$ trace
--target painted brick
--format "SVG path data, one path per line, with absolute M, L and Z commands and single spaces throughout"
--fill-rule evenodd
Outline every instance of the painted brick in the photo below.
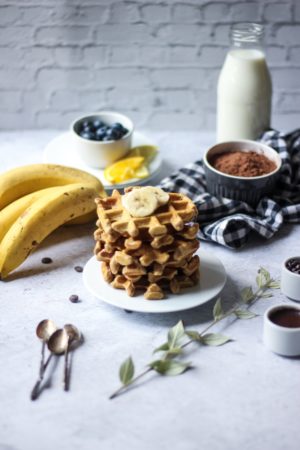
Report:
M 102 5 L 89 6 L 82 4 L 79 13 L 80 22 L 83 23 L 97 24 L 102 24 L 107 22 L 109 18 L 109 7 L 107 6 L 105 7 Z
M 165 23 L 169 21 L 170 17 L 170 9 L 168 5 L 164 4 L 148 4 L 146 5 L 142 5 L 141 8 L 141 14 L 142 20 L 143 20 L 149 23 Z
M 2 27 L 0 29 L 0 40 L 1 46 L 12 46 L 19 45 L 20 48 L 33 44 L 33 40 L 34 28 L 27 26 L 22 26 L 12 25 L 14 26 Z
M 179 24 L 177 25 L 168 25 L 163 27 L 159 30 L 157 35 L 160 41 L 165 44 L 167 43 L 172 45 L 177 44 L 202 44 L 208 41 L 211 31 L 210 27 L 202 24 L 195 25 L 193 24 L 189 25 L 185 24 Z
M 79 97 L 79 106 L 83 109 L 88 108 L 88 113 L 95 111 L 98 111 L 102 109 L 106 109 L 107 101 L 107 95 L 105 90 L 97 89 L 95 89 L 95 85 L 93 89 L 94 90 L 88 90 L 81 92 L 78 93 Z
M 187 66 L 185 65 L 194 65 L 196 64 L 199 57 L 198 52 L 199 54 L 199 50 L 198 47 L 194 46 L 186 46 L 178 45 L 170 48 L 170 64 Z
M 294 92 L 290 93 L 284 92 L 286 93 L 282 93 L 279 99 L 278 106 L 278 110 L 281 112 L 293 112 L 293 113 L 298 111 L 298 106 L 300 103 L 300 92 Z
M 139 69 L 123 68 L 110 68 L 108 69 L 104 68 L 95 72 L 95 83 L 102 87 L 106 87 L 125 86 L 133 88 L 145 87 L 149 86 L 149 78 L 147 74 L 147 71 Z
M 264 14 L 264 19 L 268 21 L 275 21 L 273 22 L 282 21 L 288 21 L 292 19 L 292 10 L 291 5 L 292 4 L 280 2 L 282 3 L 273 3 L 265 5 Z
M 109 52 L 108 61 L 114 65 L 129 65 L 127 66 L 137 65 L 139 60 L 139 47 L 137 46 L 117 45 L 115 46 L 111 46 Z
M 196 23 L 201 21 L 202 17 L 201 12 L 200 5 L 196 5 L 186 4 L 182 2 L 182 3 L 175 4 L 173 7 L 172 14 L 172 22 L 181 24 L 184 23 Z
M 188 88 L 193 86 L 195 87 L 204 86 L 202 87 L 208 86 L 208 79 L 204 70 L 196 68 L 177 68 L 176 70 L 172 69 L 161 69 L 153 70 L 150 76 L 154 86 L 157 88 Z
M 12 91 L 6 90 L 8 91 L 2 91 L 0 95 L 1 99 L 0 104 L 0 111 L 4 111 L 15 112 L 20 111 L 22 103 L 22 93 L 19 91 Z
M 69 69 L 65 68 L 61 69 L 52 68 L 54 69 L 42 68 L 37 75 L 37 81 L 39 86 L 47 87 L 48 90 L 63 89 L 67 87 L 70 89 L 81 90 L 83 85 L 86 88 L 93 84 L 93 77 L 91 73 L 88 69 Z
M 9 89 L 26 90 L 31 89 L 34 83 L 34 74 L 33 70 L 27 69 L 16 69 L 8 68 L 10 69 L 4 68 L 6 69 L 0 69 L 0 90 L 11 90 Z
M 275 46 L 268 46 L 267 48 L 266 55 L 268 64 L 270 67 L 274 66 L 275 67 L 283 65 L 285 65 L 287 60 L 287 50 L 285 47 Z
M 62 26 L 47 26 L 41 27 L 36 30 L 35 39 L 37 44 L 41 45 L 45 45 L 60 46 L 62 41 L 66 45 L 72 45 L 80 43 L 89 42 L 91 39 L 90 28 L 87 26 L 82 26 L 78 25 L 66 27 Z
M 246 22 L 256 21 L 260 20 L 261 15 L 260 12 L 260 6 L 259 2 L 248 2 L 244 3 L 236 3 L 232 5 L 231 6 L 231 17 L 233 21 L 248 21 Z
M 140 20 L 140 16 L 139 11 L 137 4 L 131 3 L 119 2 L 113 4 L 111 9 L 110 22 L 115 23 L 134 23 L 139 21 Z
M 215 128 L 216 85 L 222 63 L 230 42 L 229 33 L 231 23 L 239 21 L 262 21 L 265 26 L 265 41 L 267 58 L 273 80 L 275 125 L 280 120 L 290 129 L 300 113 L 299 94 L 300 84 L 300 2 L 296 0 L 89 0 L 82 1 L 37 0 L 4 0 L 0 6 L 0 95 L 3 99 L 0 108 L 6 108 L 7 114 L 0 124 L 0 128 L 65 127 L 79 114 L 106 107 L 122 111 L 132 117 L 137 127 L 144 125 L 163 128 L 176 127 L 189 129 L 202 127 Z
M 147 123 L 148 126 L 153 128 L 160 129 L 179 130 L 177 129 L 192 130 L 199 129 L 203 128 L 204 118 L 201 113 L 197 114 L 177 113 L 162 112 L 158 112 L 150 117 Z
M 87 47 L 83 49 L 83 59 L 80 63 L 91 69 L 95 67 L 101 67 L 105 65 L 106 65 L 108 49 L 104 46 L 90 46 L 92 47 Z
M 300 65 L 300 46 L 298 47 L 292 47 L 290 50 L 289 54 L 289 58 L 290 62 L 294 65 Z
M 50 102 L 50 106 L 54 108 L 52 109 L 59 110 L 79 108 L 79 96 L 78 92 L 74 91 L 62 90 L 56 90 L 58 91 L 54 91 L 51 97 Z
M 134 25 L 130 24 L 127 25 L 123 24 L 114 24 L 110 25 L 106 24 L 97 28 L 95 36 L 96 36 L 96 43 L 99 44 L 107 43 L 109 44 L 113 44 L 117 43 L 122 44 L 126 43 L 128 45 L 134 43 L 142 44 L 145 43 L 149 43 L 149 40 L 152 40 L 151 29 L 148 25 L 144 24 L 138 24 Z
M 82 53 L 83 53 L 81 48 L 79 47 L 58 47 L 54 49 L 53 48 L 54 54 L 54 58 L 56 65 L 60 66 L 61 67 L 71 67 L 82 66 L 82 60 L 83 58 Z
M 228 48 L 226 47 L 204 46 L 203 46 L 201 50 L 200 57 L 200 64 L 206 67 L 221 67 L 224 61 Z
M 169 48 L 168 47 L 156 46 L 152 46 L 146 45 L 139 49 L 140 50 L 139 55 L 139 63 L 146 67 L 156 67 L 165 66 L 167 62 L 168 56 L 168 52 Z
M 273 84 L 275 89 L 282 89 L 286 90 L 295 89 L 300 89 L 300 68 L 284 68 L 280 69 L 275 68 L 277 69 L 273 69 L 272 74 Z
M 300 39 L 300 25 L 283 25 L 279 27 L 278 28 L 276 34 L 277 43 L 280 45 L 289 44 L 294 45 L 299 43 Z
M 0 26 L 8 25 L 14 23 L 21 17 L 21 13 L 20 9 L 16 6 L 12 6 L 7 5 L 3 6 L 0 6 Z
M 225 22 L 229 20 L 230 18 L 230 6 L 226 3 L 221 3 L 215 2 L 217 3 L 210 3 L 206 5 L 204 5 L 202 9 L 204 21 L 207 22 Z

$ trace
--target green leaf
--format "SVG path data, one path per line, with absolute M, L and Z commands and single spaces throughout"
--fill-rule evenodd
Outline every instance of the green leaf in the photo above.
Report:
M 265 268 L 261 267 L 259 270 L 260 274 L 263 276 L 264 280 L 264 284 L 268 284 L 271 280 L 271 278 L 270 274 Z
M 213 309 L 213 316 L 215 320 L 220 320 L 222 318 L 223 314 L 223 309 L 221 303 L 221 299 L 219 298 L 216 302 Z
M 261 294 L 260 297 L 261 298 L 268 298 L 273 297 L 273 294 L 271 293 L 263 293 L 265 294 Z
M 181 347 L 175 347 L 171 349 L 166 352 L 166 357 L 169 358 L 173 358 L 183 353 L 183 351 Z
M 262 266 L 258 271 L 258 275 L 256 278 L 256 282 L 258 287 L 261 288 L 265 286 L 271 281 L 271 277 L 269 272 L 265 269 Z
M 235 314 L 237 318 L 242 319 L 250 319 L 258 316 L 254 313 L 248 310 L 237 310 L 233 312 Z
M 173 376 L 179 375 L 186 371 L 191 365 L 190 361 L 185 363 L 173 360 L 157 360 L 150 363 L 149 366 L 153 369 L 160 374 L 164 375 Z
M 191 340 L 201 342 L 201 336 L 198 331 L 193 330 L 189 330 L 184 333 L 189 337 L 190 337 Z
M 246 303 L 250 302 L 254 297 L 254 293 L 253 292 L 252 287 L 249 286 L 244 288 L 241 291 L 241 297 L 243 302 Z
M 130 384 L 133 378 L 134 374 L 134 365 L 131 357 L 128 357 L 122 364 L 120 367 L 119 374 L 120 382 L 121 380 L 122 384 L 126 386 L 126 385 Z
M 171 349 L 178 346 L 178 344 L 182 338 L 185 334 L 185 331 L 184 326 L 182 321 L 179 321 L 176 325 L 169 330 L 168 335 L 168 340 L 169 348 Z
M 153 353 L 159 352 L 162 351 L 168 351 L 170 347 L 169 348 L 169 343 L 167 342 L 163 344 L 155 349 L 154 349 Z
M 280 282 L 278 281 L 273 280 L 275 281 L 271 281 L 268 285 L 269 288 L 274 289 L 280 289 Z
M 215 333 L 207 333 L 202 337 L 202 341 L 205 345 L 214 346 L 220 346 L 232 340 L 228 337 L 221 334 Z

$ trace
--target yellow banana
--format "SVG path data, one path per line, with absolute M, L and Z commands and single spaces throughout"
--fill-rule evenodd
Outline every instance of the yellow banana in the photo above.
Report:
M 100 196 L 106 196 L 102 183 L 94 176 L 84 171 L 70 167 L 52 164 L 34 164 L 32 165 L 22 166 L 8 171 L 0 175 L 0 210 L 12 202 L 28 194 L 45 188 L 65 185 L 73 183 L 87 183 L 92 184 Z
M 0 211 L 0 243 L 3 238 L 9 229 L 12 225 L 23 212 L 36 201 L 41 198 L 55 192 L 55 191 L 61 187 L 51 187 L 53 188 L 48 188 L 37 191 L 20 198 L 8 205 Z M 94 211 L 79 217 L 71 220 L 67 225 L 72 225 L 83 224 L 91 222 L 96 219 L 96 204 L 94 210 Z
M 88 213 L 94 210 L 95 206 L 94 200 L 97 193 L 92 185 L 80 183 L 58 187 L 55 191 L 43 196 L 37 200 L 22 213 L 6 233 L 0 245 L 0 277 L 3 279 L 7 277 L 9 273 L 19 266 L 36 247 L 41 242 L 53 231 L 60 226 L 70 220 Z

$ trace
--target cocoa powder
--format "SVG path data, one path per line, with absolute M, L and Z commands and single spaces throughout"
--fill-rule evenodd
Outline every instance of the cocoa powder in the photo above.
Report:
M 264 175 L 270 173 L 276 169 L 276 164 L 265 156 L 252 151 L 247 152 L 237 151 L 230 151 L 217 155 L 212 158 L 211 163 L 212 166 L 219 171 L 227 174 L 244 177 L 252 177 Z

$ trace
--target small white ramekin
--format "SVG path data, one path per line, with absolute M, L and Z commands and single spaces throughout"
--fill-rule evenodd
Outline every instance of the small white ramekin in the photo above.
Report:
M 122 114 L 110 111 L 102 111 L 97 113 L 92 113 L 76 119 L 71 125 L 70 130 L 75 150 L 83 161 L 88 165 L 95 168 L 102 169 L 106 167 L 126 155 L 131 148 L 132 136 L 134 127 L 132 121 L 126 116 Z M 81 125 L 84 121 L 98 119 L 108 125 L 118 122 L 128 130 L 128 133 L 119 140 L 105 141 L 95 141 L 84 138 L 79 135 L 79 130 Z
M 292 305 L 283 304 L 281 305 L 273 306 L 266 311 L 264 317 L 263 340 L 265 346 L 270 350 L 280 355 L 293 357 L 300 355 L 300 328 L 291 328 L 279 325 L 273 322 L 270 318 L 274 312 L 283 309 L 296 309 L 300 311 L 300 307 Z
M 299 255 L 294 257 L 290 257 L 283 262 L 281 272 L 281 292 L 289 298 L 296 301 L 300 301 L 300 275 L 292 272 L 288 269 L 286 265 L 289 260 L 292 259 L 300 259 Z

